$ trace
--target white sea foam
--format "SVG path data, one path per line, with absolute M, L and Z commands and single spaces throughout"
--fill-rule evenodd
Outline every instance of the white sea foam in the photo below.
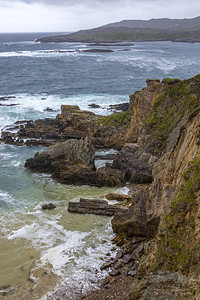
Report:
M 106 56 L 104 57 L 100 56 L 95 58 L 99 62 L 109 61 L 114 62 L 118 62 L 122 64 L 130 67 L 131 66 L 150 71 L 154 71 L 157 69 L 162 71 L 166 73 L 173 71 L 177 68 L 183 67 L 186 66 L 192 66 L 197 64 L 197 61 L 194 60 L 190 58 L 184 57 L 184 59 L 180 58 L 171 58 L 171 59 L 160 56 L 156 57 L 154 56 L 150 56 L 148 50 L 145 55 L 141 55 L 143 51 L 138 51 L 138 53 L 134 52 L 128 53 L 130 54 L 125 56 L 123 55 Z
M 69 48 L 71 49 L 53 49 L 45 50 L 47 49 L 42 50 L 30 51 L 20 51 L 0 52 L 0 57 L 32 57 L 39 58 L 43 57 L 47 58 L 65 56 L 75 56 L 73 55 L 79 56 L 85 53 L 80 51 L 86 49 L 82 45 L 83 49 L 75 49 Z M 91 55 L 95 55 L 97 54 L 92 52 Z M 89 54 L 87 53 L 86 53 L 87 55 Z
M 10 194 L 1 190 L 0 191 L 0 202 L 5 202 L 7 204 L 12 204 L 15 200 Z
M 49 249 L 45 251 L 41 258 L 41 263 L 45 265 L 48 261 L 53 266 L 53 270 L 57 275 L 61 275 L 65 272 L 65 268 L 68 263 L 72 262 L 76 259 L 77 253 L 82 251 L 83 248 L 86 243 L 83 239 L 89 235 L 89 233 L 74 231 L 67 231 L 65 237 L 65 242 L 59 245 Z
M 5 234 L 9 240 L 15 240 L 20 238 L 29 240 L 37 250 L 43 249 L 40 259 L 36 261 L 35 265 L 31 272 L 41 268 L 44 269 L 50 264 L 54 273 L 62 279 L 61 284 L 56 287 L 54 291 L 55 293 L 57 289 L 64 289 L 68 291 L 68 296 L 73 299 L 75 292 L 82 290 L 83 291 L 92 287 L 97 283 L 98 279 L 104 278 L 107 272 L 100 272 L 100 267 L 102 264 L 102 258 L 106 258 L 106 254 L 110 251 L 113 246 L 111 239 L 113 236 L 111 225 L 109 220 L 103 231 L 101 226 L 97 226 L 92 230 L 88 232 L 66 230 L 63 226 L 58 223 L 59 219 L 61 215 L 59 214 L 53 216 L 44 214 L 41 210 L 36 210 L 35 213 L 28 213 L 26 222 L 20 226 L 18 222 L 18 217 L 12 219 L 10 223 L 10 233 L 7 227 Z M 48 294 L 41 299 L 48 299 L 49 292 Z M 11 228 L 16 226 L 19 228 L 15 230 Z M 115 256 L 114 250 L 110 256 Z
M 35 44 L 35 42 L 31 40 L 29 41 L 23 41 L 15 42 L 17 41 L 13 42 L 4 42 L 1 44 L 6 45 L 30 45 Z
M 14 103 L 18 103 L 18 106 L 7 106 L 2 107 L 0 114 L 0 129 L 2 129 L 6 126 L 14 123 L 19 120 L 30 119 L 35 120 L 40 118 L 51 117 L 55 117 L 60 111 L 61 104 L 79 105 L 80 109 L 93 111 L 94 113 L 103 115 L 107 115 L 113 113 L 107 109 L 110 104 L 115 104 L 129 101 L 128 100 L 128 96 L 123 95 L 101 94 L 81 94 L 75 96 L 63 97 L 58 95 L 36 94 L 16 94 L 15 98 L 11 98 L 3 102 L 8 105 Z M 100 105 L 101 107 L 97 109 L 88 106 L 93 103 Z M 46 111 L 47 107 L 53 109 L 53 112 Z
M 63 278 L 62 285 L 56 287 L 59 289 L 68 290 L 68 297 L 75 300 L 74 295 L 80 291 L 84 292 L 87 288 L 87 290 L 94 286 L 94 284 L 97 285 L 98 280 L 104 278 L 107 272 L 99 272 L 102 264 L 101 258 L 104 257 L 104 259 L 106 254 L 111 248 L 113 244 L 109 241 L 103 244 L 99 242 L 103 239 L 107 237 L 109 233 L 111 238 L 112 234 L 111 227 L 109 223 L 106 229 L 104 234 L 100 235 L 99 232 L 82 233 L 80 232 L 68 232 L 68 236 L 66 242 L 60 245 L 50 249 L 44 253 L 39 262 L 37 266 L 45 265 L 49 262 L 53 268 L 53 272 Z M 92 236 L 96 235 L 100 237 L 100 241 L 94 244 Z M 56 289 L 54 290 L 55 296 L 49 298 L 51 299 L 56 299 Z M 41 299 L 48 299 L 48 294 Z M 115 255 L 114 251 L 111 256 Z
M 44 214 L 40 214 L 39 216 L 37 213 L 36 217 L 35 222 L 30 224 L 26 224 L 18 229 L 13 231 L 8 235 L 8 239 L 22 238 L 26 238 L 26 239 L 31 241 L 35 248 L 41 249 L 42 248 L 47 248 L 52 247 L 56 244 L 55 243 L 57 240 L 64 241 L 67 234 L 67 231 L 64 230 L 62 226 L 57 224 L 56 220 L 50 220 L 46 218 Z M 45 218 L 45 223 L 44 221 Z
M 116 193 L 118 193 L 126 195 L 129 193 L 130 189 L 126 186 L 118 189 L 117 189 Z

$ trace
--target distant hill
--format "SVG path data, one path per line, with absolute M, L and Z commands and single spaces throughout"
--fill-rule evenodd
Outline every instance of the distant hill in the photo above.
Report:
M 172 19 L 164 18 L 160 19 L 142 20 L 122 20 L 124 21 L 108 24 L 97 28 L 86 30 L 81 30 L 77 32 L 70 34 L 64 35 L 50 36 L 37 39 L 36 42 L 48 43 L 49 42 L 113 42 L 136 41 L 165 41 L 169 40 L 171 41 L 194 42 L 200 42 L 200 16 L 192 19 Z
M 157 29 L 172 30 L 176 30 L 178 31 L 200 29 L 200 16 L 192 19 L 175 19 L 163 18 L 159 19 L 141 20 L 124 20 L 119 22 L 113 23 L 108 24 L 101 27 L 101 28 L 112 27 L 118 27 L 139 28 L 152 28 Z

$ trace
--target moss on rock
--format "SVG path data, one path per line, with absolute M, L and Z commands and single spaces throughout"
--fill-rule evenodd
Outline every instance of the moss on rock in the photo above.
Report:
M 190 162 L 186 172 L 183 175 L 183 183 L 179 193 L 172 203 L 171 213 L 165 218 L 164 228 L 159 236 L 160 240 L 160 244 L 157 255 L 157 268 L 162 268 L 173 271 L 181 271 L 184 273 L 188 273 L 192 270 L 198 273 L 200 270 L 199 262 L 200 258 L 200 244 L 199 239 L 195 234 L 196 227 L 199 226 L 200 221 L 198 213 L 200 182 L 200 156 L 197 156 L 194 160 Z
M 158 153 L 164 151 L 166 147 L 169 135 L 176 126 L 180 121 L 185 114 L 191 115 L 195 115 L 199 111 L 200 99 L 200 74 L 188 80 L 164 79 L 163 82 L 167 83 L 166 89 L 164 91 L 157 99 L 155 102 L 152 110 L 145 120 L 145 124 L 147 125 L 147 128 L 151 135 L 152 140 L 155 145 L 155 149 Z
M 101 124 L 105 126 L 107 125 L 109 126 L 113 126 L 117 128 L 119 128 L 121 126 L 128 126 L 131 120 L 131 116 L 129 112 L 127 110 L 126 112 L 116 113 L 114 113 L 110 115 L 103 117 L 102 117 L 98 120 L 98 124 Z

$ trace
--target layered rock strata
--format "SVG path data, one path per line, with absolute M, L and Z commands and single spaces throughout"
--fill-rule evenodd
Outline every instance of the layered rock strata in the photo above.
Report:
M 164 80 L 162 84 L 166 85 L 161 94 L 155 98 L 154 104 L 137 128 L 129 128 L 128 137 L 133 139 L 146 151 L 158 159 L 152 166 L 152 183 L 142 187 L 140 191 L 132 195 L 132 205 L 128 213 L 115 215 L 112 222 L 114 230 L 122 235 L 127 237 L 142 236 L 147 237 L 144 246 L 144 253 L 141 258 L 137 273 L 128 296 L 130 300 L 169 299 L 199 299 L 199 284 L 200 280 L 199 273 L 199 231 L 200 223 L 199 219 L 200 203 L 199 193 L 200 189 L 200 144 L 199 140 L 200 124 L 200 75 L 191 79 L 182 81 L 178 80 Z M 135 117 L 132 117 L 131 125 L 135 123 Z
M 87 199 L 81 198 L 79 202 L 69 202 L 68 207 L 68 211 L 70 212 L 79 213 L 86 214 L 84 213 L 100 215 L 112 216 L 117 212 L 121 211 L 122 213 L 126 211 L 128 209 L 127 208 L 116 205 L 110 205 L 109 206 L 108 201 L 104 200 L 92 199 Z

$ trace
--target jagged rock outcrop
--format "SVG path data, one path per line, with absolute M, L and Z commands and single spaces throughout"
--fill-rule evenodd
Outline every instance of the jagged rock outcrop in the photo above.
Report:
M 54 146 L 50 146 L 48 150 L 41 152 L 37 152 L 34 157 L 26 160 L 25 167 L 30 170 L 34 172 L 43 172 L 52 174 L 52 178 L 57 180 L 62 183 L 67 184 L 83 185 L 84 184 L 99 186 L 108 186 L 112 187 L 117 186 L 121 186 L 125 185 L 125 179 L 123 175 L 120 171 L 113 170 L 112 168 L 104 167 L 97 170 L 95 168 L 94 162 L 95 154 L 95 150 L 91 142 L 87 136 L 86 138 L 81 140 L 71 139 L 67 141 L 62 143 L 58 143 Z
M 136 143 L 140 146 L 145 146 L 146 132 L 144 125 L 144 121 L 147 116 L 152 110 L 154 104 L 159 95 L 161 94 L 166 87 L 164 83 L 159 80 L 147 80 L 146 83 L 147 83 L 147 87 L 140 91 L 135 92 L 134 94 L 130 95 L 130 106 L 129 108 L 131 116 L 131 122 L 126 134 L 126 139 L 125 137 L 126 142 Z
M 133 183 L 151 183 L 153 179 L 152 173 L 152 169 L 155 162 L 158 158 L 157 157 L 145 152 L 139 145 L 132 143 L 126 143 L 119 153 L 117 155 L 113 162 L 113 168 L 121 170 L 125 177 L 126 181 Z
M 94 157 L 95 151 L 89 139 L 85 137 L 85 139 L 78 140 L 72 139 L 65 142 L 56 144 L 57 145 L 52 146 L 46 151 L 40 153 L 36 153 L 34 157 L 27 160 L 25 164 L 25 167 L 33 171 L 38 172 L 43 172 L 50 173 L 54 179 L 56 179 L 62 183 L 77 184 L 85 184 L 89 183 L 89 177 L 92 183 L 92 177 L 95 169 L 94 164 Z
M 119 113 L 115 113 L 106 117 L 96 115 L 89 111 L 81 111 L 79 107 L 75 105 L 61 105 L 61 114 L 58 114 L 55 119 L 48 118 L 34 121 L 28 120 L 18 121 L 12 126 L 8 126 L 3 131 L 1 137 L 3 142 L 10 144 L 34 146 L 41 145 L 47 147 L 59 142 L 63 142 L 70 139 L 81 139 L 87 136 L 91 139 L 93 145 L 97 148 L 114 148 L 119 149 L 123 146 L 125 133 L 127 129 L 127 126 L 130 120 L 130 116 L 129 112 Z

